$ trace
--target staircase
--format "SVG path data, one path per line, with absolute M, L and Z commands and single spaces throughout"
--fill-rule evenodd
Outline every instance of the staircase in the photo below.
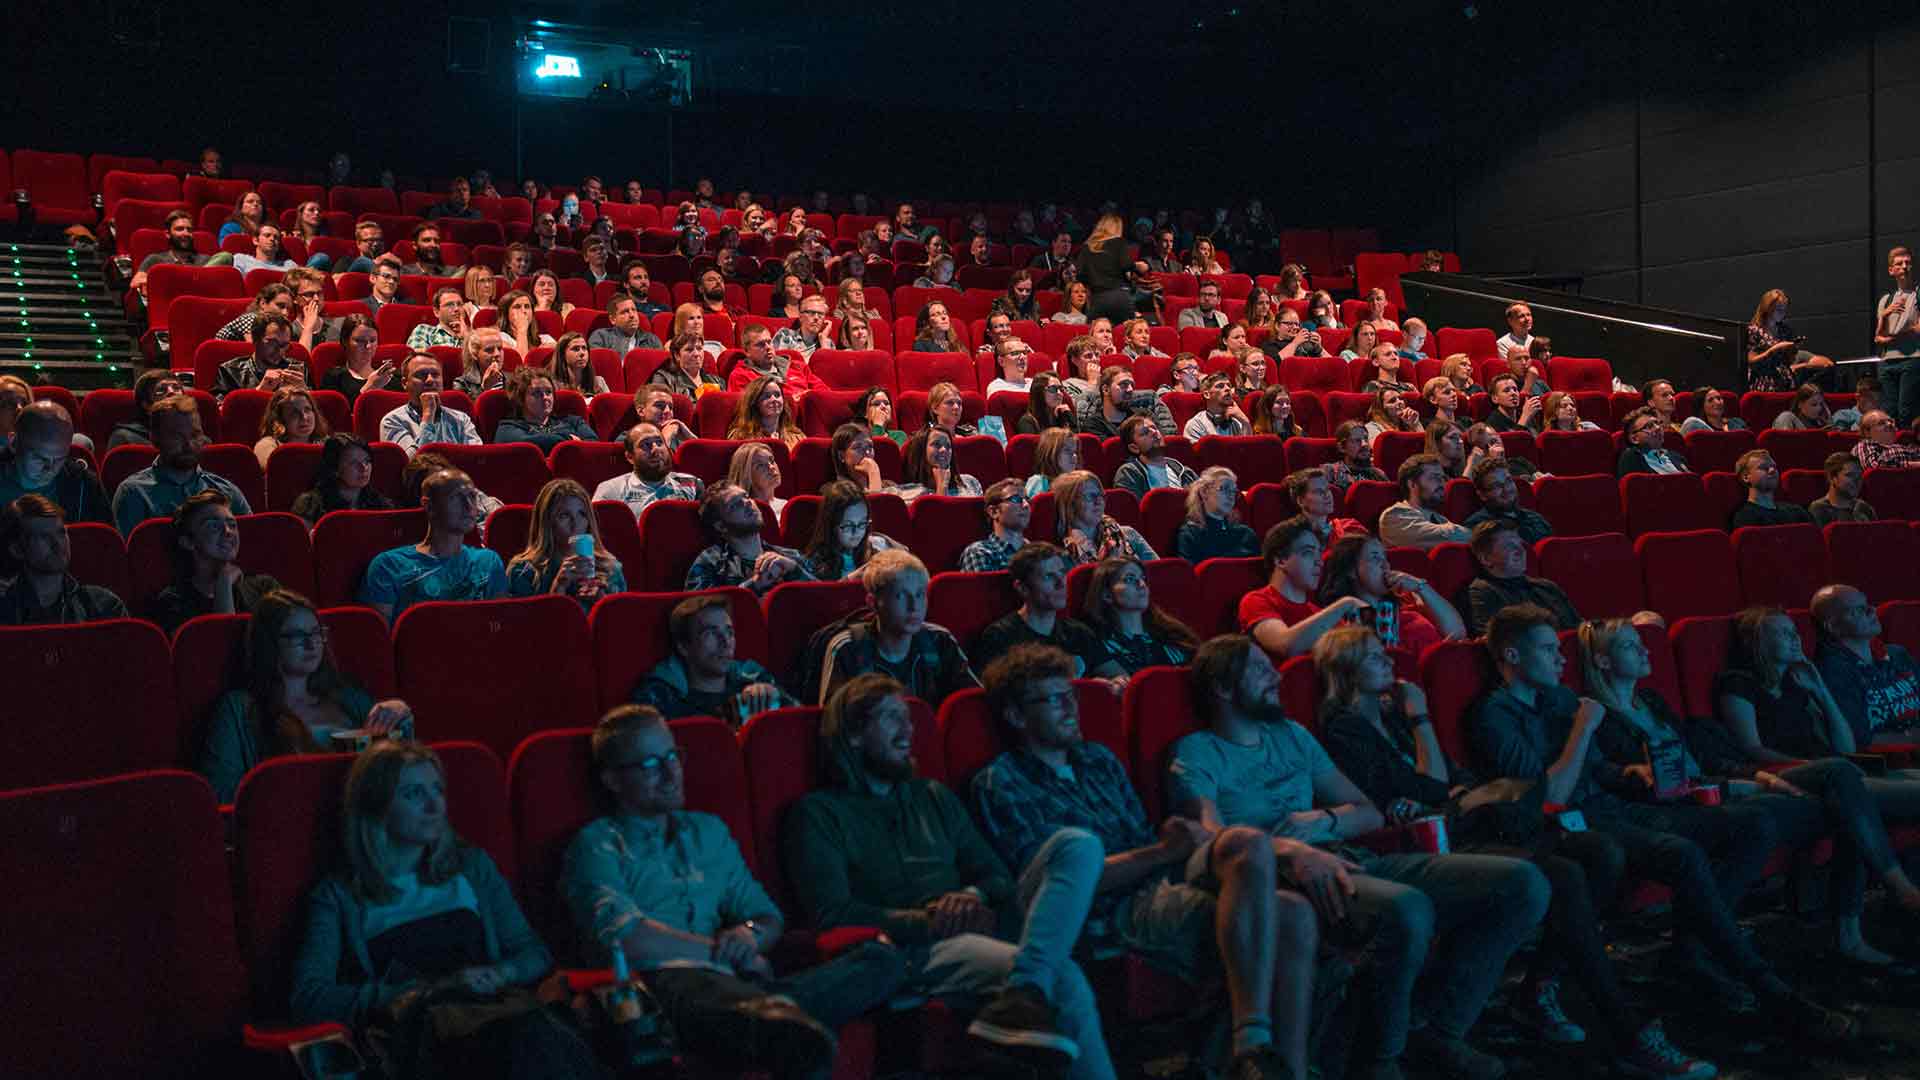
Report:
M 52 384 L 80 392 L 95 388 L 128 386 L 138 369 L 137 354 L 118 299 L 109 291 L 97 255 L 53 243 L 8 242 L 0 245 L 0 374 L 15 374 L 35 385 Z

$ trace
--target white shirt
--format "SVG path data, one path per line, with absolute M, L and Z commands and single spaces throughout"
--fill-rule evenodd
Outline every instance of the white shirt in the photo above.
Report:
M 1030 391 L 1031 379 L 1025 379 L 1015 382 L 1002 378 L 996 378 L 987 385 L 986 394 L 989 397 L 998 392 L 1019 392 L 1024 393 Z

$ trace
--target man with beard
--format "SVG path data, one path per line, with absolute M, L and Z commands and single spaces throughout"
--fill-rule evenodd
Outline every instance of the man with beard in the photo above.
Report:
M 1553 534 L 1552 525 L 1544 516 L 1519 504 L 1518 488 L 1509 465 L 1502 459 L 1489 457 L 1476 464 L 1470 475 L 1483 506 L 1463 522 L 1464 526 L 1471 529 L 1486 521 L 1501 521 L 1511 524 L 1529 546 Z
M 169 516 L 190 497 L 202 491 L 215 490 L 226 496 L 235 515 L 251 514 L 251 507 L 239 488 L 227 479 L 202 469 L 199 454 L 208 441 L 204 432 L 198 406 L 192 397 L 183 394 L 156 401 L 149 415 L 149 425 L 157 453 L 153 464 L 126 477 L 117 488 L 112 500 L 114 522 L 123 535 L 130 535 L 136 526 L 149 518 Z
M 651 319 L 654 315 L 670 310 L 667 306 L 651 302 L 650 297 L 651 280 L 650 271 L 646 264 L 636 257 L 628 259 L 622 266 L 620 279 L 624 290 L 635 299 L 641 316 L 645 319 Z
M 815 580 L 805 556 L 797 550 L 764 543 L 762 536 L 763 517 L 758 505 L 744 489 L 734 484 L 721 482 L 709 487 L 701 499 L 699 515 L 704 530 L 715 543 L 700 553 L 689 568 L 684 587 L 687 592 L 738 585 L 761 597 L 782 581 Z M 653 429 L 653 438 L 659 438 L 657 429 Z
M 992 994 L 966 1030 L 998 1059 L 989 1074 L 999 1076 L 1022 1066 L 1060 1070 L 1075 1080 L 1108 1080 L 1114 1076 L 1091 987 L 1071 955 L 1105 864 L 1100 841 L 1086 829 L 1064 828 L 1046 838 L 1016 881 L 972 824 L 960 800 L 943 785 L 914 775 L 912 716 L 905 699 L 910 689 L 882 673 L 854 677 L 828 699 L 820 729 L 829 788 L 808 794 L 789 812 L 782 839 L 788 866 L 806 868 L 793 879 L 801 905 L 815 927 L 878 926 L 905 954 L 908 985 L 929 996 L 964 1000 Z
M 6 561 L 19 571 L 10 585 L 0 592 L 0 626 L 54 625 L 128 617 L 128 610 L 123 600 L 107 588 L 80 583 L 70 572 L 71 544 L 66 527 L 67 517 L 58 504 L 38 494 L 29 494 L 0 506 L 0 539 Z
M 443 372 L 441 362 L 429 353 L 415 351 L 403 364 L 404 388 L 409 397 L 408 402 L 385 415 L 380 422 L 380 439 L 400 445 L 410 457 L 422 446 L 432 443 L 480 445 L 482 441 L 472 420 L 468 415 L 442 403 Z
M 1182 431 L 1189 442 L 1211 436 L 1242 437 L 1251 433 L 1250 420 L 1234 399 L 1234 382 L 1232 376 L 1224 372 L 1215 372 L 1201 380 L 1200 391 L 1203 396 L 1203 409 L 1192 416 Z M 1198 361 L 1175 359 L 1175 378 L 1180 378 L 1183 363 L 1189 363 L 1197 373 Z
M 144 296 L 148 273 L 153 266 L 163 264 L 191 266 L 220 265 L 231 265 L 234 258 L 233 253 L 223 252 L 212 255 L 204 255 L 197 252 L 194 237 L 194 223 L 192 214 L 184 210 L 176 210 L 169 213 L 164 220 L 167 242 L 167 247 L 146 257 L 130 280 L 130 287 Z
M 1148 491 L 1158 488 L 1189 489 L 1198 481 L 1197 475 L 1183 463 L 1165 453 L 1165 437 L 1149 417 L 1137 415 L 1128 418 L 1120 424 L 1119 439 L 1129 458 L 1115 472 L 1114 485 L 1129 491 L 1143 501 Z
M 949 630 L 925 620 L 929 573 L 921 560 L 899 548 L 874 553 L 861 574 L 872 614 L 845 627 L 827 643 L 818 686 L 822 704 L 840 686 L 861 675 L 879 673 L 906 686 L 906 692 L 936 707 L 951 694 L 979 684 L 962 649 Z
M 637 519 L 648 504 L 658 499 L 698 500 L 702 494 L 702 480 L 690 474 L 673 472 L 671 450 L 658 422 L 643 420 L 629 429 L 624 438 L 624 453 L 632 468 L 630 472 L 608 479 L 597 486 L 593 494 L 594 501 L 618 501 L 627 504 Z M 668 396 L 669 415 L 672 396 Z
M 673 1019 L 676 1044 L 705 1063 L 735 1069 L 765 1068 L 784 1080 L 823 1080 L 830 1075 L 835 1051 L 834 1030 L 887 1000 L 904 980 L 902 952 L 883 940 L 864 942 L 824 964 L 776 978 L 766 956 L 782 935 L 784 917 L 752 874 L 725 823 L 713 814 L 686 811 L 684 771 L 690 766 L 663 714 L 648 705 L 626 705 L 612 710 L 596 725 L 591 744 L 593 782 L 610 813 L 586 825 L 568 847 L 561 886 L 574 926 L 594 957 L 618 949 Z
M 422 275 L 433 277 L 450 277 L 459 276 L 465 267 L 447 265 L 441 262 L 441 237 L 439 228 L 431 222 L 423 222 L 414 228 L 411 239 L 414 247 L 413 262 L 402 265 L 402 274 Z
M 738 315 L 737 310 L 726 303 L 726 277 L 720 269 L 710 269 L 701 273 L 696 284 L 695 299 L 705 314 L 723 314 L 732 318 Z
M 427 513 L 428 531 L 421 543 L 390 549 L 373 558 L 365 573 L 357 599 L 378 611 L 391 625 L 408 607 L 417 602 L 482 600 L 505 597 L 508 586 L 504 565 L 498 553 L 488 548 L 468 546 L 464 539 L 482 520 L 482 495 L 465 472 L 448 467 L 428 476 L 421 487 L 421 503 Z
M 1198 983 L 1224 972 L 1233 1018 L 1232 1063 L 1225 1075 L 1237 1080 L 1307 1076 L 1308 1035 L 1319 941 L 1313 908 L 1297 891 L 1276 889 L 1273 844 L 1256 829 L 1237 827 L 1211 834 L 1197 821 L 1174 815 L 1154 830 L 1124 766 L 1110 749 L 1084 738 L 1073 681 L 1074 660 L 1056 648 L 1026 643 L 986 666 L 987 714 L 1013 735 L 1014 746 L 976 775 L 971 789 L 976 816 L 997 852 L 1014 868 L 1030 867 L 1050 836 L 1065 828 L 1085 829 L 1099 838 L 1107 853 L 1084 938 L 1098 952 L 1124 947 L 1164 970 Z
M 1110 655 L 1098 636 L 1087 624 L 1069 616 L 1066 581 L 1069 566 L 1065 551 L 1052 543 L 1030 542 L 1015 552 L 1008 567 L 1013 587 L 1022 605 L 988 625 L 972 642 L 971 662 L 983 667 L 1023 644 L 1041 643 L 1065 651 L 1075 663 L 1074 677 L 1112 679 L 1117 691 L 1124 686 L 1128 672 Z
M 1465 543 L 1471 539 L 1471 530 L 1447 519 L 1444 514 L 1446 475 L 1439 456 L 1431 454 L 1417 454 L 1403 462 L 1396 476 L 1402 499 L 1383 510 L 1378 524 L 1381 541 L 1390 547 L 1410 547 L 1429 549 L 1444 543 Z
M 1780 477 L 1779 467 L 1766 450 L 1753 450 L 1742 455 L 1735 463 L 1734 473 L 1747 488 L 1747 499 L 1731 516 L 1728 528 L 1733 529 L 1750 526 L 1813 524 L 1812 515 L 1800 504 L 1777 499 Z
M 1243 825 L 1269 834 L 1279 882 L 1307 897 L 1320 917 L 1320 932 L 1348 947 L 1365 945 L 1373 966 L 1353 1003 L 1365 1029 L 1356 1043 L 1372 1060 L 1355 1062 L 1356 1075 L 1397 1078 L 1403 1052 L 1419 1067 L 1459 1079 L 1493 1080 L 1505 1074 L 1503 1062 L 1470 1046 L 1465 1039 L 1514 952 L 1547 911 L 1550 888 L 1543 874 L 1528 861 L 1479 855 L 1373 854 L 1341 842 L 1382 827 L 1383 815 L 1335 765 L 1315 737 L 1284 714 L 1278 702 L 1279 675 L 1266 653 L 1245 635 L 1221 635 L 1204 644 L 1194 657 L 1190 679 L 1195 708 L 1208 727 L 1176 742 L 1169 771 L 1170 807 L 1212 833 Z M 1432 956 L 1429 983 L 1419 993 L 1425 1026 L 1413 1031 L 1415 983 Z
M 971 543 L 963 550 L 959 562 L 959 570 L 972 573 L 990 572 L 1008 569 L 1012 555 L 1025 546 L 1025 533 L 1031 518 L 1031 500 L 1024 490 L 1024 482 L 1014 478 L 1005 478 L 988 487 L 984 493 L 986 513 L 991 531 L 987 537 Z
M 594 330 L 588 337 L 589 348 L 614 350 L 622 358 L 633 349 L 661 349 L 663 343 L 646 327 L 636 299 L 629 294 L 617 293 L 608 302 L 608 318 L 612 325 Z
M 667 620 L 673 652 L 642 677 L 631 694 L 633 703 L 658 709 L 668 720 L 694 716 L 712 716 L 724 719 L 737 731 L 754 714 L 797 704 L 760 663 L 736 657 L 736 639 L 728 599 L 722 594 L 707 593 L 680 601 Z
M 289 349 L 292 338 L 292 322 L 276 313 L 266 312 L 256 319 L 252 331 L 254 351 L 252 355 L 228 360 L 219 366 L 213 392 L 218 401 L 236 389 L 258 389 L 268 393 L 284 388 L 298 388 L 306 385 L 302 369 L 290 364 Z
M 1334 434 L 1339 460 L 1329 467 L 1328 479 L 1331 486 L 1343 493 L 1356 480 L 1387 481 L 1388 477 L 1379 469 L 1373 466 L 1371 459 L 1371 447 L 1364 420 L 1346 420 L 1337 427 Z
M 425 216 L 430 220 L 449 219 L 478 220 L 483 216 L 471 203 L 472 188 L 467 177 L 456 176 L 449 183 L 447 198 L 427 209 Z

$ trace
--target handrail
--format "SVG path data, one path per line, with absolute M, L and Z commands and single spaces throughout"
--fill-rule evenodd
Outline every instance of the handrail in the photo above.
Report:
M 1546 311 L 1680 335 L 1717 343 L 1724 340 L 1720 335 L 1707 334 L 1659 323 L 1651 323 L 1549 304 L 1534 300 L 1526 300 L 1527 307 L 1535 311 Z M 1422 281 L 1421 287 L 1429 290 L 1450 292 L 1459 295 L 1498 301 L 1506 299 L 1502 296 L 1480 290 L 1462 288 L 1432 281 Z

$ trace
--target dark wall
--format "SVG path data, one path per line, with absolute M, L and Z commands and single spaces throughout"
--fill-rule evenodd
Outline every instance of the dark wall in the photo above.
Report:
M 1650 6 L 1626 8 L 1595 24 L 1539 22 L 1505 28 L 1517 39 L 1528 30 L 1558 46 L 1520 52 L 1512 65 L 1468 85 L 1486 96 L 1457 113 L 1462 148 L 1452 222 L 1429 222 L 1430 235 L 1453 229 L 1466 265 L 1480 269 L 1582 273 L 1593 295 L 1745 320 L 1767 288 L 1784 288 L 1792 298 L 1791 322 L 1819 349 L 1837 358 L 1865 353 L 1888 246 L 1920 240 L 1920 199 L 1914 189 L 1920 111 L 1919 30 L 1910 16 L 1872 18 L 1860 10 L 1808 11 L 1785 5 L 1737 9 L 1714 6 L 1672 17 Z

